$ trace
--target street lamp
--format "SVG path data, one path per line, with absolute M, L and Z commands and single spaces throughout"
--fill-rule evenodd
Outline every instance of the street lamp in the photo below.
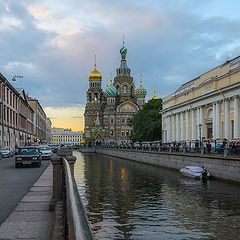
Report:
M 200 143 L 200 149 L 202 145 L 201 139 L 202 141 L 201 134 L 202 130 L 201 132 L 202 128 L 202 124 L 200 124 L 198 125 L 199 129 L 199 133 Z

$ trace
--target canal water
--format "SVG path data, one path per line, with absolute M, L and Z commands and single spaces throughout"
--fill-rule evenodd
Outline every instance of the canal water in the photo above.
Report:
M 97 154 L 83 154 L 75 152 L 77 159 L 75 166 L 75 176 L 79 191 L 81 196 L 95 235 L 96 239 L 101 240 L 106 239 L 163 240 L 198 239 L 235 240 L 240 239 L 240 184 L 229 183 L 224 181 L 210 180 L 206 183 L 196 180 L 189 179 L 182 177 L 178 171 L 171 170 Z

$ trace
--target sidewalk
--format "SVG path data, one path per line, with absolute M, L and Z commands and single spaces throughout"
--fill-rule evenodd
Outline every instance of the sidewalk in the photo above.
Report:
M 30 240 L 34 239 L 41 240 L 46 240 L 50 238 L 51 228 L 53 213 L 48 210 L 49 206 L 49 202 L 52 195 L 53 173 L 52 164 L 50 164 L 44 172 L 23 198 L 15 209 L 2 225 L 0 227 L 0 240 L 7 240 L 26 239 Z

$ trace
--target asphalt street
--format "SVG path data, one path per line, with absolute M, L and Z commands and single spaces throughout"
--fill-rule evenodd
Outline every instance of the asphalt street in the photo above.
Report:
M 10 158 L 1 158 L 0 161 L 0 226 L 14 209 L 23 197 L 29 190 L 31 187 L 41 175 L 48 166 L 50 161 L 42 161 L 42 164 L 40 168 L 30 167 L 19 168 L 15 168 L 14 163 L 14 157 Z

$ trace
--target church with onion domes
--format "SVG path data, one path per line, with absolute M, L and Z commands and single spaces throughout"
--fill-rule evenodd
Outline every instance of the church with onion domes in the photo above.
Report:
M 129 122 L 130 119 L 141 109 L 145 102 L 145 98 L 147 93 L 146 89 L 142 86 L 142 76 L 140 80 L 140 86 L 136 88 L 134 80 L 131 74 L 131 70 L 127 65 L 126 55 L 128 54 L 123 40 L 123 45 L 120 51 L 121 57 L 120 66 L 116 70 L 116 75 L 113 80 L 111 76 L 110 83 L 103 92 L 102 88 L 102 74 L 97 70 L 95 61 L 94 69 L 89 74 L 89 87 L 87 91 L 87 100 L 84 113 L 85 123 L 85 138 L 86 144 L 95 145 L 105 144 L 106 145 L 125 144 L 130 142 L 130 137 L 133 133 L 133 129 Z

